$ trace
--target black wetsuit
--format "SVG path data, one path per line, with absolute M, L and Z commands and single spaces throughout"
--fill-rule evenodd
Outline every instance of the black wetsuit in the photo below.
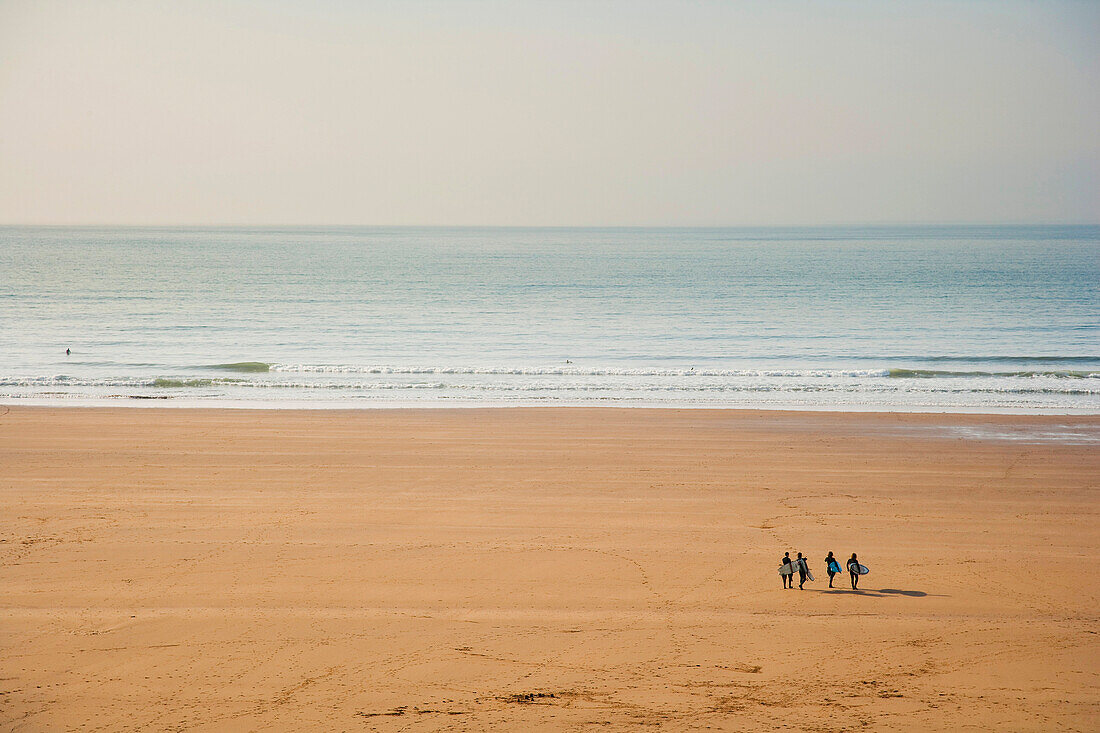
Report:
M 851 578 L 851 583 L 852 589 L 857 589 L 859 574 L 859 564 L 858 560 L 849 559 L 848 564 L 848 568 Z
M 836 574 L 832 568 L 832 563 L 836 562 L 835 557 L 830 553 L 825 559 L 829 581 L 829 588 L 833 587 L 833 579 Z M 836 564 L 839 566 L 839 563 Z
M 795 560 L 796 567 L 800 578 L 800 589 L 802 589 L 807 577 L 807 567 L 805 558 L 799 558 Z
M 781 577 L 783 581 L 783 586 L 785 589 L 789 587 L 793 588 L 793 574 L 782 574 Z M 785 556 L 781 562 L 782 566 L 791 565 L 792 562 L 789 556 Z

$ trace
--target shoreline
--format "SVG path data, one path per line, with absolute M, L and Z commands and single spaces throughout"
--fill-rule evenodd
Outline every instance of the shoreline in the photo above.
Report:
M 405 415 L 421 418 L 444 415 L 454 416 L 484 414 L 553 414 L 621 416 L 646 416 L 677 415 L 703 418 L 722 416 L 740 422 L 743 429 L 754 426 L 770 428 L 778 424 L 788 428 L 813 429 L 864 425 L 869 434 L 869 422 L 877 429 L 894 429 L 888 436 L 927 439 L 990 441 L 995 442 L 1100 446 L 1100 414 L 1031 414 L 972 412 L 858 411 L 750 408 L 586 406 L 438 406 L 347 408 L 286 408 L 167 406 L 158 404 L 134 406 L 14 405 L 0 403 L 0 419 L 10 412 L 107 414 L 120 416 L 132 413 L 161 413 L 213 417 L 218 415 L 295 416 L 305 419 L 371 418 Z
M 6 677 L 0 727 L 68 730 L 93 719 L 109 728 L 436 730 L 449 724 L 468 729 L 531 730 L 705 726 L 727 729 L 914 730 L 1090 728 L 1100 713 L 1100 572 L 1090 560 L 1100 552 L 1097 445 L 987 437 L 1057 429 L 1096 434 L 1099 417 L 592 408 L 321 410 L 155 410 L 16 407 L 0 411 L 0 529 L 0 676 Z M 854 592 L 843 574 L 829 590 L 821 560 L 828 549 L 843 559 L 854 551 L 871 570 Z M 784 551 L 804 551 L 818 580 L 784 591 L 775 570 Z
M 138 410 L 268 412 L 350 413 L 384 411 L 555 410 L 697 411 L 704 412 L 834 414 L 859 415 L 930 415 L 979 417 L 1046 418 L 1062 417 L 1079 418 L 1100 418 L 1100 409 L 1020 408 L 1018 412 L 1011 408 L 993 409 L 986 407 L 944 409 L 938 406 L 923 408 L 896 406 L 891 409 L 871 405 L 863 409 L 849 405 L 840 406 L 721 406 L 682 404 L 670 405 L 632 404 L 598 405 L 580 403 L 570 404 L 514 404 L 477 402 L 459 403 L 410 403 L 406 402 L 378 403 L 349 407 L 345 402 L 275 402 L 216 400 L 191 400 L 175 402 L 172 396 L 126 396 L 106 405 L 104 400 L 49 400 L 21 399 L 17 401 L 0 401 L 0 408 L 47 410 Z

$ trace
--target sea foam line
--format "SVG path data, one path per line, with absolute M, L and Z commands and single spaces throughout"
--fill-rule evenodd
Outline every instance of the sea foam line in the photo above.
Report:
M 1003 379 L 963 380 L 881 380 L 859 381 L 802 380 L 781 378 L 747 383 L 734 381 L 722 382 L 692 380 L 669 382 L 637 380 L 607 382 L 595 380 L 574 381 L 546 380 L 469 382 L 440 380 L 394 381 L 387 380 L 311 381 L 271 379 L 141 378 L 136 377 L 87 379 L 59 376 L 9 379 L 0 379 L 0 387 L 31 389 L 71 389 L 84 387 L 122 389 L 193 389 L 292 390 L 346 392 L 397 391 L 452 391 L 469 393 L 547 392 L 572 393 L 599 392 L 603 393 L 662 392 L 670 394 L 836 392 L 878 394 L 926 393 L 957 394 L 973 393 L 1006 394 L 1054 394 L 1088 396 L 1100 394 L 1100 380 Z
M 350 374 L 403 375 L 463 375 L 540 376 L 562 376 L 585 377 L 590 376 L 669 377 L 890 377 L 890 369 L 700 369 L 606 368 L 574 367 L 565 366 L 539 367 L 413 366 L 284 364 L 272 364 L 268 366 L 270 372 Z
M 701 377 L 868 378 L 920 379 L 939 378 L 1004 377 L 1046 377 L 1072 379 L 1100 378 L 1100 372 L 1076 370 L 993 371 L 979 370 L 939 370 L 896 368 L 852 369 L 821 368 L 815 369 L 708 369 L 600 368 L 561 366 L 543 367 L 402 366 L 362 365 L 272 364 L 268 366 L 270 372 L 303 373 L 401 375 L 453 375 L 552 376 Z

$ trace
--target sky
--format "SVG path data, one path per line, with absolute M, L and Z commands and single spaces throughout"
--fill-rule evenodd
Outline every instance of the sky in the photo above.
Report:
M 0 224 L 78 224 L 722 226 L 906 223 L 1095 223 L 1100 221 L 1100 3 L 966 0 L 957 2 L 552 0 L 229 1 L 0 0 Z

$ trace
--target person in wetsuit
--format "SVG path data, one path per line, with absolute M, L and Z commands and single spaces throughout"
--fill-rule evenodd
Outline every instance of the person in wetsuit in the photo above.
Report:
M 781 573 L 781 577 L 783 581 L 783 586 L 785 589 L 789 587 L 793 588 L 793 573 Z M 781 562 L 783 566 L 790 566 L 792 562 L 789 556 L 789 552 L 786 552 Z M 793 567 L 789 569 L 793 571 Z
M 859 564 L 856 553 L 853 553 L 848 561 L 847 565 L 851 578 L 851 585 L 853 590 L 857 589 L 859 574 Z
M 805 560 L 801 552 L 797 552 L 796 567 L 800 578 L 800 582 L 799 586 L 801 591 L 807 578 L 808 568 Z M 792 586 L 793 584 L 793 576 L 792 578 Z
M 839 564 L 836 560 L 832 551 L 830 551 L 825 559 L 829 581 L 829 587 L 833 588 L 833 580 L 836 573 L 834 570 L 834 564 L 839 569 Z

